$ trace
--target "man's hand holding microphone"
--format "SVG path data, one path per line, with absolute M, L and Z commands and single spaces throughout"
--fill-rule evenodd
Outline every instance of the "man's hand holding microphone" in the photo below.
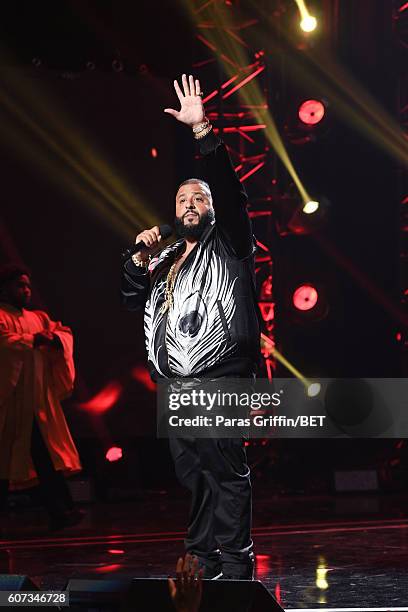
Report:
M 136 265 L 147 265 L 151 254 L 155 252 L 161 241 L 170 237 L 173 231 L 169 225 L 163 225 L 159 226 L 154 226 L 139 233 L 136 237 L 135 245 L 122 253 L 122 257 L 126 260 L 132 257 L 133 260 Z

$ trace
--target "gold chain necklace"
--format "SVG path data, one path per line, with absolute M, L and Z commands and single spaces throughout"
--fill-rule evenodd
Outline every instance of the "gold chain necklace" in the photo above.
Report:
M 165 290 L 165 300 L 160 310 L 161 314 L 166 313 L 173 305 L 173 294 L 176 276 L 176 271 L 175 271 L 178 259 L 177 259 L 170 268 L 167 276 Z

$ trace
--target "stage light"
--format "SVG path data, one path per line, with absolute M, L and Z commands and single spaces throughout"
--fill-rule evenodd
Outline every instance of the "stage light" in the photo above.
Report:
M 300 27 L 305 33 L 309 33 L 315 30 L 317 26 L 317 20 L 314 16 L 307 14 L 309 15 L 304 16 L 301 21 L 300 23 Z
M 322 121 L 325 115 L 325 105 L 319 100 L 313 99 L 310 99 L 303 101 L 298 110 L 298 116 L 301 122 L 309 126 L 313 126 L 316 125 Z
M 118 447 L 111 447 L 106 453 L 105 457 L 106 457 L 107 461 L 112 462 L 118 461 L 118 460 L 122 458 L 123 454 L 122 448 Z
M 319 206 L 319 202 L 310 200 L 312 201 L 310 201 L 306 202 L 302 210 L 305 214 L 312 214 L 317 211 L 320 205 Z
M 311 383 L 307 388 L 307 393 L 308 397 L 315 397 L 320 393 L 321 389 L 321 384 L 319 383 Z
M 96 414 L 101 414 L 109 410 L 118 402 L 123 390 L 122 384 L 116 381 L 114 381 L 109 383 L 100 391 L 88 401 L 79 403 L 79 406 L 83 409 Z
M 295 289 L 292 298 L 294 307 L 298 310 L 303 311 L 307 311 L 313 309 L 316 305 L 318 301 L 318 293 L 315 287 L 308 284 L 304 284 Z
M 118 59 L 114 59 L 112 62 L 112 67 L 115 72 L 121 72 L 124 70 L 124 66 L 122 61 Z

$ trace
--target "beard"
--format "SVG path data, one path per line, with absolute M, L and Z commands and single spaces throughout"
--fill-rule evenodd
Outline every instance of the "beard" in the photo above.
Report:
M 201 237 L 205 229 L 213 223 L 215 217 L 213 209 L 209 209 L 209 210 L 201 215 L 200 216 L 198 223 L 191 224 L 189 223 L 185 224 L 182 217 L 175 217 L 174 223 L 175 229 L 176 234 L 178 238 L 189 238 L 195 240 L 199 240 Z

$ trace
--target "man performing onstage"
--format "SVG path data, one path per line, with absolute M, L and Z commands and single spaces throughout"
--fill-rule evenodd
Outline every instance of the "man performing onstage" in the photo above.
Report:
M 246 207 L 247 198 L 244 189 L 234 171 L 224 144 L 214 133 L 204 113 L 199 81 L 183 74 L 181 90 L 176 80 L 174 84 L 181 107 L 180 111 L 165 109 L 168 114 L 190 127 L 203 155 L 207 182 L 200 179 L 188 179 L 179 187 L 176 197 L 176 230 L 180 240 L 166 248 L 149 263 L 149 256 L 157 247 L 161 239 L 158 226 L 144 231 L 136 237 L 136 242 L 143 241 L 148 248 L 125 263 L 122 284 L 122 300 L 128 309 L 133 310 L 145 306 L 145 332 L 149 363 L 153 378 L 192 377 L 254 377 L 260 357 L 259 330 L 254 292 L 254 240 Z M 192 503 L 186 541 L 186 551 L 197 556 L 207 578 L 251 579 L 253 575 L 254 556 L 251 535 L 251 483 L 242 439 L 185 438 L 169 440 L 178 478 L 192 492 Z
M 81 470 L 79 457 L 67 426 L 60 402 L 72 392 L 74 378 L 73 341 L 70 329 L 52 321 L 45 312 L 27 310 L 31 299 L 31 285 L 29 273 L 19 265 L 7 264 L 0 268 L 0 508 L 6 504 L 8 488 L 26 488 L 38 483 L 43 503 L 48 512 L 50 528 L 57 529 L 76 524 L 82 519 L 82 513 L 75 508 L 63 473 L 72 474 Z

